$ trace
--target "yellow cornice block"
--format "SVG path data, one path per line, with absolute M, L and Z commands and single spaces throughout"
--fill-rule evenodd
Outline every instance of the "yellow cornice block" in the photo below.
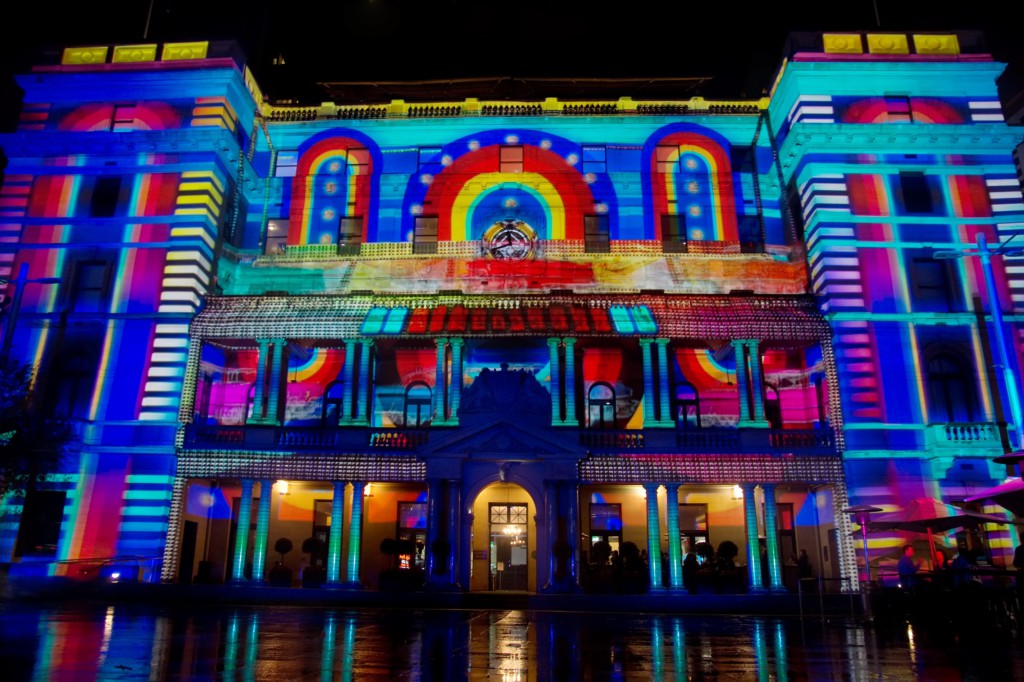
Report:
M 155 61 L 157 52 L 157 44 L 137 44 L 133 45 L 120 45 L 114 46 L 112 62 L 116 63 L 131 63 Z
M 88 47 L 69 47 L 64 49 L 61 62 L 62 65 L 76 65 L 101 64 L 106 62 L 109 46 L 90 46 Z
M 859 54 L 863 53 L 863 44 L 860 34 L 823 34 L 824 51 L 827 53 L 838 54 Z
M 181 43 L 164 43 L 161 59 L 162 61 L 177 60 L 188 60 L 203 59 L 207 57 L 208 42 L 204 41 L 203 42 Z
M 920 54 L 951 55 L 956 55 L 960 54 L 958 39 L 955 34 L 941 35 L 923 35 L 915 34 L 913 37 L 916 53 Z
M 909 44 L 907 36 L 903 34 L 868 34 L 868 48 L 870 53 L 875 54 L 909 54 Z

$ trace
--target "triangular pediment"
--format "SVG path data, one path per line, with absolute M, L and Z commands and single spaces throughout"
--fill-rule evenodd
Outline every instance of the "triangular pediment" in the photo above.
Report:
M 523 425 L 512 420 L 499 418 L 486 423 L 479 423 L 460 429 L 441 439 L 436 440 L 432 438 L 430 443 L 419 450 L 420 454 L 462 453 L 474 457 L 512 457 L 573 456 L 584 457 L 587 451 L 578 441 L 578 431 L 574 429 L 562 430 L 539 428 L 534 424 Z

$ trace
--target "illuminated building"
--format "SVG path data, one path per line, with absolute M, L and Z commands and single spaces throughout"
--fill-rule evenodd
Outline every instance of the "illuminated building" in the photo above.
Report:
M 1010 155 L 1021 134 L 1003 122 L 994 82 L 1001 70 L 972 34 L 794 35 L 769 97 L 754 101 L 709 102 L 700 98 L 519 101 L 392 99 L 376 104 L 273 105 L 229 46 L 203 43 L 72 48 L 19 81 L 26 93 L 19 131 L 0 137 L 8 162 L 0 207 L 0 274 L 12 280 L 28 268 L 7 348 L 39 367 L 39 410 L 76 420 L 81 452 L 40 491 L 6 499 L 0 554 L 16 572 L 61 575 L 108 560 L 149 580 L 267 581 L 278 558 L 295 570 L 305 553 L 328 585 L 383 587 L 421 570 L 436 588 L 573 590 L 588 580 L 585 562 L 601 539 L 625 553 L 630 542 L 653 558 L 644 574 L 658 589 L 682 590 L 682 558 L 700 542 L 736 544 L 743 585 L 773 591 L 793 586 L 789 560 L 805 548 L 836 590 L 856 584 L 857 566 L 846 507 L 859 502 L 894 508 L 916 496 L 956 499 L 1002 478 L 991 460 L 1018 438 L 1008 393 L 992 371 L 983 274 L 973 259 L 936 260 L 934 251 L 971 247 L 980 231 L 994 244 L 1021 228 L 1024 210 Z M 1019 375 L 1023 268 L 994 259 L 1015 377 Z M 997 562 L 1011 541 L 995 530 L 988 536 Z M 277 539 L 291 539 L 294 549 L 277 556 Z

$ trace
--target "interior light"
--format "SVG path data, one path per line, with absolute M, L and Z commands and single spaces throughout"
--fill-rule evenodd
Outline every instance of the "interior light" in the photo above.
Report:
M 373 497 L 372 492 L 371 485 L 372 484 L 368 483 L 365 485 L 364 492 L 364 497 Z
M 288 494 L 289 486 L 288 482 L 283 480 L 278 480 L 275 484 L 279 493 L 283 495 Z
M 738 485 L 733 485 L 732 496 L 734 500 L 738 500 L 743 499 L 743 492 L 742 488 Z

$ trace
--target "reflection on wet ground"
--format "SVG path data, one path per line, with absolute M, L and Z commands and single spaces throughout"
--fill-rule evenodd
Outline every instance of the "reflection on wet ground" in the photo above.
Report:
M 302 680 L 846 680 L 1024 680 L 1024 652 L 1017 634 L 999 631 L 967 639 L 945 631 L 931 632 L 908 626 L 882 630 L 851 621 L 760 617 L 710 617 L 606 613 L 563 613 L 509 610 L 491 611 L 334 610 L 291 607 L 221 607 L 180 609 L 140 605 L 33 607 L 24 603 L 0 604 L 0 673 L 4 680 L 177 680 L 181 679 Z

